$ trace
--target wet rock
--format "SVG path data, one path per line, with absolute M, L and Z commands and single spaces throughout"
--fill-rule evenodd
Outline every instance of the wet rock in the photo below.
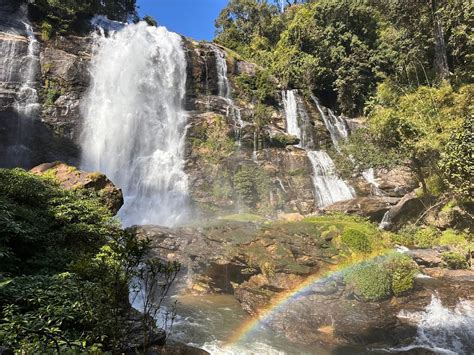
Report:
M 377 171 L 376 177 L 377 175 L 376 181 L 380 190 L 384 191 L 388 196 L 398 197 L 402 197 L 413 190 L 418 187 L 418 183 L 414 175 L 408 168 L 404 167 L 399 167 L 389 170 L 383 170 Z
M 337 202 L 324 208 L 325 211 L 330 212 L 342 212 L 350 214 L 354 214 L 369 218 L 371 221 L 380 222 L 387 211 L 399 201 L 399 199 L 394 197 L 357 197 L 350 200 Z
M 398 203 L 389 209 L 386 216 L 384 216 L 387 220 L 383 227 L 390 230 L 396 230 L 409 221 L 414 220 L 423 214 L 429 204 L 428 198 L 424 199 L 417 197 L 415 192 L 411 192 L 398 201 Z
M 96 173 L 85 172 L 61 162 L 54 162 L 52 163 L 45 163 L 37 166 L 30 170 L 31 172 L 38 175 L 46 175 L 53 178 L 58 181 L 61 186 L 67 189 L 87 189 L 95 191 L 110 211 L 115 215 L 124 203 L 121 189 L 117 188 L 104 174 L 95 172 Z
M 146 355 L 204 355 L 209 354 L 207 351 L 184 344 L 180 343 L 170 343 L 160 347 L 156 346 L 153 347 L 146 352 Z
M 441 258 L 441 254 L 439 251 L 432 249 L 415 249 L 407 251 L 407 254 L 411 256 L 417 264 L 428 267 L 433 267 L 440 266 L 443 262 Z

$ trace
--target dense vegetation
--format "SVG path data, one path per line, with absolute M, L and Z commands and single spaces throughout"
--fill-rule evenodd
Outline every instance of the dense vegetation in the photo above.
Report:
M 136 6 L 136 0 L 36 0 L 29 2 L 31 16 L 40 24 L 43 39 L 46 40 L 56 33 L 63 34 L 73 31 L 80 31 L 87 27 L 87 21 L 95 15 L 105 15 L 110 19 L 124 22 L 130 19 L 137 19 Z M 149 21 L 153 19 L 146 17 Z
M 130 327 L 127 323 L 131 310 L 128 299 L 132 279 L 144 276 L 144 267 L 152 272 L 157 280 L 168 280 L 177 268 L 143 260 L 148 245 L 146 241 L 139 241 L 121 230 L 109 211 L 102 205 L 95 194 L 79 189 L 69 191 L 63 189 L 54 181 L 45 177 L 39 177 L 19 169 L 9 170 L 1 169 L 0 177 L 0 344 L 26 353 L 63 352 L 77 352 L 99 350 L 124 349 L 128 347 Z
M 215 41 L 260 64 L 267 75 L 275 77 L 284 87 L 297 88 L 303 93 L 314 94 L 322 99 L 323 103 L 351 116 L 364 115 L 364 125 L 355 131 L 341 149 L 333 154 L 339 171 L 347 177 L 368 168 L 391 168 L 398 165 L 405 165 L 413 171 L 422 186 L 423 193 L 436 196 L 447 195 L 466 202 L 473 194 L 472 176 L 474 169 L 474 159 L 472 153 L 473 129 L 472 113 L 474 92 L 472 82 L 474 38 L 472 32 L 474 17 L 473 2 L 456 0 L 444 1 L 432 0 L 428 1 L 312 0 L 288 2 L 283 13 L 279 7 L 280 1 L 260 0 L 231 0 L 216 21 L 217 34 Z M 252 93 L 267 92 L 268 81 L 253 82 Z M 245 78 L 238 78 L 237 84 L 245 88 L 252 87 Z M 266 103 L 261 94 L 253 94 L 252 101 Z

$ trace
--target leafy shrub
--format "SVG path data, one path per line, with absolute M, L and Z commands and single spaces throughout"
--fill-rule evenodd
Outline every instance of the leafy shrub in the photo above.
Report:
M 53 32 L 53 26 L 46 20 L 41 23 L 41 37 L 43 41 L 46 41 L 50 39 Z
M 345 274 L 344 279 L 346 283 L 352 287 L 356 295 L 367 301 L 378 301 L 387 298 L 391 293 L 391 281 L 389 273 L 379 263 L 373 262 L 366 262 L 354 266 Z
M 428 227 L 426 228 L 422 228 L 416 231 L 414 235 L 414 246 L 418 247 L 419 248 L 430 248 L 437 244 L 438 239 L 439 235 L 438 231 L 434 228 L 432 227 Z
M 26 350 L 31 353 L 43 353 L 45 349 L 55 349 L 59 352 L 64 352 L 68 349 L 74 348 L 79 352 L 93 348 L 99 348 L 101 344 L 100 332 L 94 332 L 94 329 L 99 322 L 98 315 L 95 311 L 98 300 L 94 300 L 95 296 L 100 294 L 100 290 L 94 288 L 93 283 L 80 282 L 68 273 L 54 276 L 39 276 L 19 277 L 0 287 L 0 300 L 5 305 L 3 309 L 3 319 L 0 325 L 0 341 L 4 346 Z
M 468 239 L 467 241 L 468 236 L 462 233 L 458 233 L 452 229 L 448 229 L 441 234 L 438 244 L 441 246 L 446 246 L 453 249 L 460 250 L 465 250 L 468 248 L 469 244 Z
M 440 166 L 443 173 L 444 181 L 451 191 L 455 194 L 462 197 L 467 197 L 472 196 L 474 188 L 472 181 L 472 177 L 474 174 L 474 160 L 472 152 L 472 143 L 473 139 L 472 128 L 474 124 L 474 120 L 471 115 L 467 115 L 464 120 L 463 127 L 453 134 L 443 151 L 440 162 Z
M 392 253 L 384 260 L 383 265 L 390 275 L 391 279 L 391 288 L 394 295 L 398 296 L 403 294 L 412 289 L 414 285 L 414 279 L 418 271 L 418 267 L 416 263 L 408 256 L 400 253 Z
M 57 183 L 44 177 L 40 177 L 20 169 L 7 170 L 0 168 L 0 214 L 4 216 L 0 221 L 0 250 L 5 250 L 9 256 L 0 262 L 0 272 L 15 274 L 29 274 L 39 272 L 45 272 L 64 271 L 70 263 L 84 256 L 94 254 L 105 242 L 108 237 L 118 235 L 120 231 L 118 224 L 112 218 L 110 211 L 101 203 L 99 199 L 79 190 L 70 191 L 60 188 Z
M 470 266 L 469 265 L 467 261 L 466 255 L 462 253 L 450 251 L 451 252 L 446 252 L 442 253 L 442 259 L 445 263 L 448 268 L 451 269 L 466 269 Z
M 372 249 L 370 238 L 364 233 L 358 230 L 349 228 L 344 230 L 341 237 L 341 241 L 350 249 L 355 252 L 370 252 Z
M 392 234 L 391 240 L 392 238 L 393 243 L 404 246 L 409 247 L 413 247 L 415 243 L 414 242 L 414 237 L 419 228 L 413 224 L 406 224 L 396 233 Z
M 265 171 L 254 165 L 243 165 L 235 174 L 233 179 L 234 189 L 238 197 L 246 206 L 254 208 L 260 203 L 260 204 L 267 199 L 269 188 L 268 182 L 269 178 Z

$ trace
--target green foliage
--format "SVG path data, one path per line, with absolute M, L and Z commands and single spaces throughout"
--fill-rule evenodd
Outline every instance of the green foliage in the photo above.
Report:
M 413 242 L 415 247 L 422 248 L 430 248 L 437 244 L 438 242 L 439 234 L 438 232 L 435 228 L 431 227 L 427 227 L 425 228 L 421 228 L 416 231 L 413 237 Z
M 446 265 L 449 269 L 467 269 L 469 266 L 466 256 L 464 253 L 455 252 L 451 251 L 450 252 L 446 252 L 442 253 L 442 259 Z
M 398 296 L 403 294 L 411 290 L 414 286 L 414 279 L 419 270 L 417 265 L 409 256 L 399 253 L 392 253 L 383 261 L 383 265 L 390 275 L 391 279 L 391 288 L 394 295 Z
M 354 290 L 355 294 L 367 301 L 378 301 L 386 298 L 392 295 L 399 296 L 404 294 L 413 289 L 415 276 L 418 272 L 418 266 L 411 258 L 403 254 L 397 253 L 391 253 L 385 256 L 377 258 L 373 260 L 360 263 L 353 266 L 347 270 L 344 276 L 344 281 Z
M 40 27 L 41 31 L 41 37 L 43 41 L 47 41 L 50 39 L 53 32 L 53 26 L 46 20 L 42 22 Z
M 233 140 L 227 135 L 228 131 L 226 122 L 221 115 L 214 115 L 212 118 L 204 122 L 200 128 L 199 133 L 199 138 L 193 138 L 193 145 L 199 155 L 209 162 L 214 163 L 218 162 L 223 159 L 228 157 L 233 153 L 235 144 Z
M 472 181 L 472 176 L 474 176 L 474 157 L 472 153 L 472 146 L 474 141 L 473 130 L 474 120 L 472 116 L 467 116 L 464 120 L 462 128 L 452 135 L 451 139 L 447 143 L 442 153 L 440 163 L 440 167 L 443 173 L 445 183 L 454 194 L 462 198 L 472 196 L 474 192 L 474 185 Z
M 102 340 L 100 336 L 94 332 L 95 324 L 101 320 L 95 312 L 96 306 L 94 298 L 96 294 L 102 292 L 87 282 L 80 282 L 70 274 L 60 274 L 53 276 L 39 276 L 17 277 L 5 286 L 0 287 L 0 299 L 4 306 L 2 312 L 3 319 L 0 323 L 0 342 L 5 346 L 31 353 L 42 353 L 47 349 L 65 352 L 73 348 L 78 352 L 101 347 Z
M 98 199 L 87 196 L 81 191 L 67 191 L 62 189 L 55 183 L 45 178 L 28 173 L 20 169 L 8 170 L 0 169 L 0 214 L 4 215 L 0 223 L 0 243 L 1 249 L 7 251 L 8 259 L 2 260 L 0 271 L 5 273 L 21 274 L 49 270 L 65 270 L 66 266 L 84 255 L 92 253 L 105 242 L 106 237 L 119 234 L 118 225 L 112 220 L 110 212 L 101 203 Z
M 158 25 L 157 21 L 151 16 L 149 15 L 147 15 L 143 17 L 143 21 L 144 21 L 150 26 L 152 26 L 157 27 Z
M 355 252 L 369 252 L 372 250 L 370 238 L 367 234 L 355 229 L 345 229 L 341 237 L 341 241 L 350 249 Z
M 271 103 L 275 98 L 276 86 L 268 70 L 257 69 L 255 75 L 249 75 L 244 73 L 237 76 L 235 81 L 238 91 L 239 95 L 244 99 L 255 102 L 260 103 Z
M 37 0 L 30 2 L 34 15 L 39 19 L 43 21 L 41 27 L 43 40 L 47 40 L 55 33 L 63 34 L 82 29 L 87 26 L 87 20 L 97 14 L 106 16 L 111 19 L 121 21 L 127 21 L 128 17 L 136 18 L 135 0 Z
M 253 165 L 242 165 L 233 177 L 233 181 L 234 189 L 239 199 L 247 206 L 253 208 L 262 206 L 268 198 L 269 188 L 269 177 L 260 167 Z
M 345 274 L 344 281 L 352 287 L 356 295 L 367 301 L 378 301 L 387 298 L 391 293 L 391 282 L 389 273 L 379 263 L 373 262 L 365 262 L 354 266 Z
M 78 189 L 70 191 L 62 189 L 54 180 L 17 169 L 10 170 L 0 169 L 0 275 L 11 278 L 6 282 L 0 283 L 0 343 L 22 353 L 72 353 L 106 351 L 113 350 L 119 352 L 125 348 L 133 323 L 128 321 L 131 312 L 128 301 L 129 287 L 142 293 L 143 287 L 133 285 L 132 280 L 159 290 L 152 294 L 165 295 L 179 270 L 179 265 L 163 265 L 156 261 L 144 259 L 148 246 L 148 241 L 140 241 L 134 236 L 122 231 L 106 209 L 92 193 Z M 159 311 L 159 306 L 151 300 L 140 322 L 145 329 L 151 329 L 150 318 Z
M 462 233 L 455 231 L 452 228 L 447 230 L 443 231 L 438 241 L 438 245 L 448 247 L 453 250 L 455 250 L 466 253 L 468 252 L 470 246 L 468 241 L 469 237 L 467 234 Z
M 362 172 L 367 169 L 372 168 L 381 168 L 390 169 L 402 163 L 403 159 L 398 153 L 396 149 L 381 149 L 369 130 L 365 128 L 358 128 L 352 133 L 346 141 L 341 143 L 339 152 L 334 150 L 331 152 L 337 171 L 344 177 L 348 178 L 355 172 Z

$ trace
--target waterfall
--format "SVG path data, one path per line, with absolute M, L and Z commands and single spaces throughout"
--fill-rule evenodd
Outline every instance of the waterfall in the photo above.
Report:
M 383 230 L 387 229 L 391 227 L 392 223 L 391 209 L 388 209 L 385 213 L 378 227 L 379 227 L 379 229 Z
M 96 41 L 97 49 L 91 64 L 92 83 L 86 98 L 83 103 L 84 127 L 82 135 L 82 165 L 84 169 L 103 171 L 123 190 L 125 203 L 119 213 L 124 225 L 141 224 L 158 224 L 168 226 L 179 224 L 187 216 L 188 180 L 184 170 L 184 155 L 187 117 L 183 107 L 186 78 L 186 60 L 180 36 L 161 27 L 148 26 L 143 22 L 131 24 L 116 32 L 111 32 L 109 37 L 98 36 Z
M 401 348 L 389 349 L 396 352 L 422 348 L 436 353 L 449 354 L 472 354 L 472 349 L 474 349 L 474 302 L 466 300 L 460 300 L 453 310 L 443 306 L 440 299 L 433 295 L 430 303 L 422 312 L 411 312 L 401 311 L 398 317 L 417 324 L 417 334 L 414 344 Z
M 365 170 L 364 170 L 361 175 L 368 183 L 371 187 L 371 195 L 380 196 L 384 196 L 385 192 L 379 188 L 379 184 L 376 180 L 375 176 L 375 172 L 374 168 L 370 168 Z
M 354 196 L 352 188 L 336 175 L 334 164 L 332 160 L 326 152 L 322 151 L 309 151 L 308 154 L 313 170 L 313 183 L 315 187 L 317 203 L 319 207 L 327 206 L 335 202 L 350 199 Z
M 298 111 L 296 99 L 295 90 L 287 90 L 282 92 L 282 98 L 284 107 L 286 122 L 286 127 L 287 133 L 296 136 L 300 140 L 300 144 L 297 146 L 301 146 L 302 135 L 300 127 L 298 120 Z
M 333 144 L 336 149 L 339 150 L 339 142 L 340 142 L 348 138 L 349 130 L 346 122 L 344 118 L 340 116 L 335 115 L 333 111 L 328 108 L 323 107 L 315 96 L 311 94 L 311 97 L 317 108 L 322 118 L 326 128 L 329 132 Z
M 314 145 L 311 132 L 313 128 L 309 121 L 309 117 L 298 97 L 296 90 L 288 90 L 282 92 L 283 103 L 284 107 L 288 133 L 296 136 L 301 140 L 298 146 L 307 150 L 307 154 L 311 164 L 313 172 L 312 180 L 315 191 L 316 203 L 318 207 L 324 207 L 338 201 L 347 200 L 353 198 L 355 194 L 353 189 L 344 181 L 338 177 L 332 160 L 326 152 L 319 150 L 310 150 Z
M 212 49 L 215 55 L 216 61 L 216 69 L 217 73 L 218 85 L 218 96 L 224 99 L 227 103 L 227 111 L 226 115 L 232 118 L 234 122 L 235 137 L 239 148 L 241 145 L 242 128 L 246 125 L 242 119 L 240 109 L 234 103 L 232 97 L 232 92 L 227 73 L 228 70 L 225 55 L 216 45 L 212 45 Z
M 27 19 L 27 9 L 25 5 L 20 7 L 15 20 L 13 20 L 7 36 L 0 41 L 0 101 L 4 107 L 9 107 L 18 115 L 13 125 L 15 132 L 6 144 L 6 166 L 29 166 L 31 157 L 31 135 L 34 121 L 39 114 L 40 106 L 38 102 L 38 94 L 36 88 L 36 77 L 39 67 L 39 59 L 38 55 L 39 45 L 32 28 Z

